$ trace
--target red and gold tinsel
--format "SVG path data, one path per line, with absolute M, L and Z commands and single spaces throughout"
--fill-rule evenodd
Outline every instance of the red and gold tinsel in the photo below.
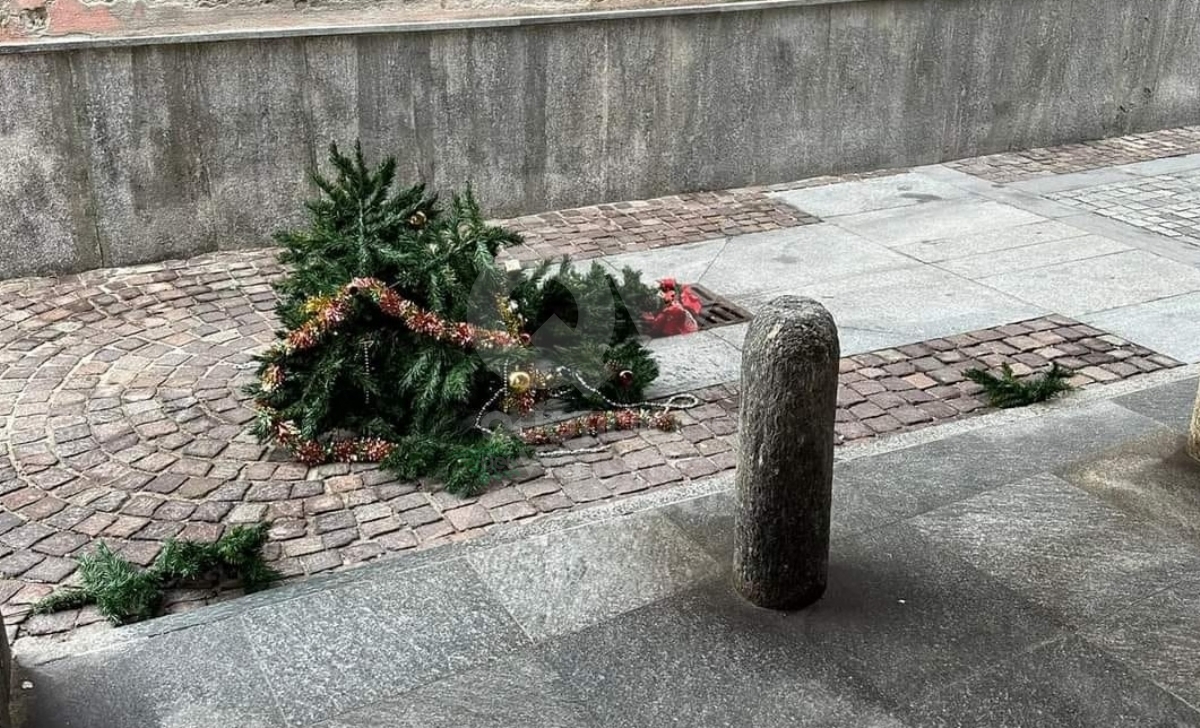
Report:
M 458 346 L 489 349 L 517 347 L 523 345 L 521 336 L 507 332 L 482 328 L 463 322 L 448 322 L 435 313 L 423 309 L 386 286 L 382 281 L 372 278 L 359 278 L 352 281 L 333 296 L 317 297 L 309 300 L 303 308 L 311 317 L 288 335 L 282 345 L 282 354 L 310 349 L 317 345 L 325 335 L 335 331 L 349 319 L 354 297 L 362 297 L 374 303 L 384 314 L 401 321 L 409 330 L 433 339 Z
M 550 425 L 522 429 L 518 436 L 529 445 L 557 444 L 584 435 L 597 435 L 605 432 L 638 429 L 644 427 L 650 427 L 668 432 L 673 431 L 678 427 L 678 420 L 668 411 L 635 410 L 629 408 L 612 411 L 598 411 Z

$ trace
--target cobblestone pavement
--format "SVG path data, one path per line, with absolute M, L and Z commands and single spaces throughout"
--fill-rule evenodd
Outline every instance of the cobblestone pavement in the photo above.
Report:
M 272 251 L 250 251 L 58 278 L 0 282 L 0 603 L 6 621 L 31 634 L 50 634 L 99 621 L 94 609 L 27 618 L 29 604 L 74 577 L 75 558 L 101 538 L 136 563 L 150 564 L 166 538 L 214 539 L 231 525 L 269 520 L 272 524 L 268 555 L 286 575 L 310 574 L 356 564 L 395 552 L 470 538 L 491 527 L 711 475 L 732 468 L 738 392 L 729 384 L 699 390 L 702 405 L 683 414 L 680 432 L 619 433 L 569 443 L 573 450 L 608 444 L 606 450 L 528 461 L 480 499 L 461 500 L 436 490 L 436 484 L 400 483 L 372 467 L 339 465 L 306 468 L 258 445 L 245 431 L 251 415 L 240 388 L 252 374 L 240 366 L 272 339 L 274 298 L 268 281 L 280 272 Z M 1057 362 L 1076 371 L 1076 384 L 1103 383 L 1177 365 L 1176 361 L 1069 319 L 1050 317 L 853 356 L 843 361 L 837 430 L 844 442 L 922 427 L 981 410 L 978 387 L 961 376 L 966 368 L 1010 363 L 1018 373 Z M 817 222 L 756 188 L 602 206 L 515 220 L 529 242 L 515 257 L 595 256 Z M 957 163 L 959 168 L 993 179 L 1050 174 L 1189 151 L 1200 142 L 1198 129 L 1182 130 Z M 1086 190 L 1062 201 L 1133 222 L 1181 222 L 1155 232 L 1187 235 L 1182 174 L 1126 188 Z M 172 595 L 172 610 L 186 610 L 230 594 L 182 590 Z M 774 186 L 777 191 L 879 175 L 874 173 Z
M 572 441 L 573 450 L 606 443 L 607 450 L 528 461 L 481 498 L 461 500 L 427 484 L 398 482 L 371 466 L 329 465 L 308 469 L 258 445 L 244 430 L 252 415 L 240 390 L 253 373 L 238 366 L 271 339 L 273 295 L 267 281 L 279 271 L 270 251 L 223 254 L 120 271 L 100 271 L 62 279 L 29 279 L 0 284 L 0 389 L 4 394 L 0 446 L 7 458 L 0 468 L 0 595 L 8 621 L 22 621 L 30 603 L 73 576 L 75 558 L 101 539 L 138 564 L 149 564 L 167 538 L 216 539 L 231 525 L 269 520 L 272 524 L 268 555 L 286 575 L 310 574 L 363 562 L 385 554 L 473 537 L 489 527 L 715 474 L 732 468 L 737 392 L 728 385 L 698 391 L 703 406 L 683 413 L 680 432 L 620 433 Z M 838 433 L 847 440 L 914 428 L 979 410 L 978 387 L 963 380 L 963 369 L 1009 362 L 1020 371 L 1055 361 L 1079 370 L 1079 383 L 1114 380 L 1174 365 L 1173 361 L 1063 318 L 1051 318 L 853 357 L 843 362 Z M 27 619 L 25 634 L 46 634 L 94 622 L 99 615 L 88 609 Z M 176 610 L 191 608 L 215 598 L 209 591 L 182 591 L 173 595 Z
M 1109 166 L 1120 165 L 1185 154 L 1200 153 L 1200 126 L 1178 128 L 1054 147 L 1009 152 L 950 162 L 946 166 L 995 182 L 1006 183 L 1053 175 L 1091 170 Z
M 1047 195 L 1052 199 L 1162 235 L 1200 246 L 1200 172 L 1191 172 L 1161 176 L 1066 191 Z
M 624 202 L 551 212 L 504 221 L 505 225 L 525 236 L 525 244 L 507 252 L 519 260 L 536 260 L 567 255 L 574 259 L 583 259 L 624 252 L 639 251 L 730 236 L 816 223 L 818 219 L 769 197 L 765 187 L 714 192 L 694 193 L 641 201 Z

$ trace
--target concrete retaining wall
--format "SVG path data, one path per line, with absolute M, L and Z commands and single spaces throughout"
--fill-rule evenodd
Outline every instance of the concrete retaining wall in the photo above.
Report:
M 0 277 L 84 269 L 263 244 L 271 231 L 294 220 L 309 190 L 303 175 L 331 140 L 362 138 L 368 151 L 396 153 L 403 177 L 450 189 L 471 180 L 492 214 L 504 215 L 685 191 L 784 181 L 816 175 L 923 163 L 1200 122 L 1200 0 L 781 0 L 717 6 L 367 28 L 114 41 L 60 41 L 39 46 L 0 46 Z

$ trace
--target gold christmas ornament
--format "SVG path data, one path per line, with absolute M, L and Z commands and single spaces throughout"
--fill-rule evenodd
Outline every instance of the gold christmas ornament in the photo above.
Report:
M 411 226 L 415 228 L 420 228 L 424 226 L 427 221 L 427 217 L 424 212 L 418 210 L 411 216 L 408 221 Z
M 508 382 L 510 389 L 519 394 L 526 392 L 530 389 L 532 382 L 532 378 L 529 373 L 522 371 L 516 371 L 509 374 Z

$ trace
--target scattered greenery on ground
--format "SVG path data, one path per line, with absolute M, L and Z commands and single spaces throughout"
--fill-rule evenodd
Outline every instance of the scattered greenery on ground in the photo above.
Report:
M 1070 371 L 1063 368 L 1056 363 L 1043 374 L 1017 378 L 1009 364 L 1002 365 L 999 377 L 983 369 L 973 369 L 963 372 L 967 378 L 983 387 L 990 405 L 997 408 L 1011 408 L 1024 406 L 1049 400 L 1073 389 L 1068 381 L 1072 375 Z
M 516 418 L 555 384 L 556 394 L 579 406 L 609 407 L 605 401 L 635 403 L 658 374 L 658 367 L 638 338 L 638 323 L 660 304 L 656 290 L 629 269 L 618 279 L 598 265 L 578 272 L 566 260 L 528 270 L 496 264 L 501 249 L 522 242 L 518 234 L 487 222 L 469 188 L 443 204 L 421 185 L 397 187 L 393 158 L 369 168 L 358 144 L 351 155 L 330 149 L 331 177 L 313 174 L 320 198 L 308 203 L 308 227 L 276 234 L 289 274 L 275 285 L 281 299 L 276 312 L 284 327 L 275 346 L 259 358 L 258 380 L 248 388 L 260 415 L 252 426 L 260 440 L 285 445 L 303 462 L 374 461 L 406 478 L 437 478 L 455 493 L 476 493 L 527 449 L 513 431 L 490 435 L 474 426 L 482 411 L 501 410 Z M 573 387 L 573 377 L 545 377 L 563 367 L 577 373 L 602 395 Z M 481 346 L 481 335 L 498 341 L 493 331 L 522 344 Z
M 94 552 L 80 559 L 80 585 L 62 588 L 36 603 L 32 612 L 43 614 L 95 604 L 103 615 L 114 624 L 126 624 L 152 618 L 160 612 L 166 590 L 182 584 L 218 584 L 230 578 L 236 578 L 248 593 L 268 587 L 279 576 L 263 559 L 261 551 L 267 539 L 267 523 L 254 526 L 236 527 L 211 544 L 169 539 L 150 567 L 143 569 L 121 557 L 101 541 Z

